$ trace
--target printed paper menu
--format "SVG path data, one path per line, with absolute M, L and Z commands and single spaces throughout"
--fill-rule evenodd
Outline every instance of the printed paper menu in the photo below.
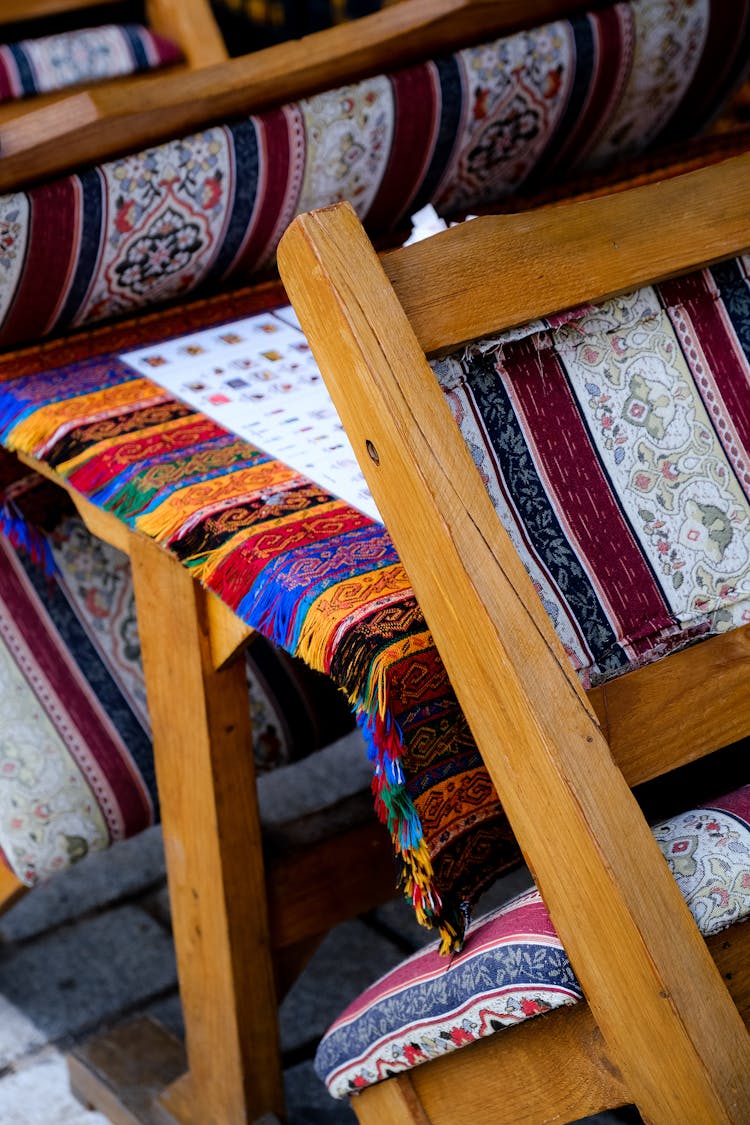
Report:
M 291 306 L 121 354 L 121 359 L 215 421 L 306 476 L 376 520 L 380 518 L 349 441 Z

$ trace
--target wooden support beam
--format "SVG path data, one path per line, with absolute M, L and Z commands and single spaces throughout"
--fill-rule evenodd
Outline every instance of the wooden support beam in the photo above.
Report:
M 133 533 L 130 551 L 160 799 L 171 905 L 189 1060 L 189 1096 L 180 1100 L 190 1109 L 192 1125 L 238 1125 L 266 1112 L 283 1113 L 275 986 L 270 947 L 264 870 L 244 666 L 242 661 L 216 672 L 211 651 L 205 593 L 179 561 L 150 540 Z

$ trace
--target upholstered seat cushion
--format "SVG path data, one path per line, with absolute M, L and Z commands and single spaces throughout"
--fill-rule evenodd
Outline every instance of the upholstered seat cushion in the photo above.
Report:
M 348 198 L 373 231 L 382 232 L 431 200 L 444 212 L 465 212 L 568 171 L 616 163 L 648 145 L 694 133 L 715 111 L 740 74 L 746 61 L 750 0 L 677 5 L 666 0 L 629 0 L 501 38 L 389 75 L 380 75 L 158 146 L 49 183 L 0 197 L 0 347 L 184 295 L 198 285 L 240 280 L 270 264 L 283 231 L 296 213 Z
M 67 516 L 48 537 L 56 570 L 52 577 L 0 534 L 0 847 L 18 877 L 32 884 L 95 851 L 136 833 L 158 819 L 158 801 L 129 560 L 121 553 L 92 537 L 77 517 Z M 346 700 L 325 677 L 315 673 L 256 635 L 251 642 L 246 657 L 256 765 L 260 772 L 285 765 L 335 741 L 354 725 Z M 22 496 L 28 511 L 34 508 L 33 485 Z
M 81 29 L 0 46 L 0 102 L 58 91 L 74 85 L 86 84 L 166 66 L 182 59 L 180 49 L 170 41 L 140 25 L 131 24 L 122 26 L 112 25 Z
M 532 890 L 471 924 L 463 950 L 446 962 L 433 944 L 390 971 L 350 1004 L 324 1036 L 317 1053 L 315 1068 L 333 1096 L 342 1099 L 362 1088 L 553 1009 L 576 1003 L 583 995 L 537 890 Z M 708 936 L 750 916 L 750 784 L 732 794 L 658 824 L 653 832 L 703 935 Z

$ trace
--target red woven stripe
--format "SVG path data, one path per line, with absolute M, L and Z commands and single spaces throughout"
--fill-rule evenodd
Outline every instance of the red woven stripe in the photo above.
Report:
M 163 431 L 156 430 L 138 434 L 133 440 L 124 440 L 119 444 L 96 453 L 69 474 L 68 480 L 73 487 L 84 493 L 93 491 L 111 480 L 126 467 L 140 462 L 144 464 L 164 453 L 190 447 L 220 436 L 226 432 L 216 423 L 202 415 L 188 417 L 178 425 Z
M 707 287 L 706 274 L 697 273 L 660 285 L 660 292 L 667 306 L 683 305 L 689 316 L 713 378 L 708 382 L 696 354 L 690 351 L 686 357 L 709 414 L 729 460 L 746 488 L 750 465 L 750 372 L 746 358 L 734 335 L 730 320 L 721 302 L 714 299 Z M 714 390 L 720 394 L 723 405 L 716 403 Z M 739 439 L 743 449 L 738 449 L 734 438 Z
M 262 569 L 271 561 L 289 552 L 324 540 L 336 538 L 371 522 L 366 516 L 340 502 L 341 506 L 318 515 L 304 512 L 273 528 L 262 526 L 226 557 L 205 584 L 220 596 L 231 608 L 236 608 L 242 598 L 252 587 Z
M 91 696 L 83 678 L 71 665 L 70 657 L 51 621 L 5 549 L 0 567 L 0 597 L 12 608 L 13 620 L 29 648 L 40 671 L 64 706 L 68 717 L 87 745 L 96 764 L 115 796 L 117 809 L 108 808 L 109 796 L 98 788 L 90 770 L 82 769 L 88 782 L 96 792 L 97 802 L 107 817 L 110 828 L 118 821 L 122 822 L 125 836 L 133 835 L 153 823 L 153 818 L 149 800 L 136 769 L 119 739 L 115 740 L 111 729 L 104 720 L 97 701 Z M 49 716 L 57 730 L 60 721 L 53 715 Z
M 166 37 L 152 31 L 144 30 L 143 38 L 148 40 L 143 44 L 149 52 L 151 65 L 155 68 L 176 63 L 182 60 L 183 55 L 179 45 Z
M 746 822 L 750 829 L 750 785 L 746 785 L 733 793 L 707 803 L 709 808 L 721 809 L 731 813 Z
M 595 58 L 590 86 L 584 107 L 575 126 L 554 160 L 553 168 L 572 154 L 572 166 L 582 163 L 596 141 L 603 127 L 609 120 L 619 102 L 632 59 L 633 26 L 631 9 L 616 6 L 588 16 L 595 42 Z
M 674 623 L 653 575 L 614 498 L 564 375 L 559 357 L 549 349 L 539 349 L 525 340 L 514 353 L 512 394 L 544 486 L 577 555 L 592 580 L 598 596 L 619 637 L 637 654 L 650 650 L 652 634 Z
M 12 59 L 10 53 L 5 47 L 0 50 L 0 101 L 5 101 L 13 99 L 17 97 L 12 79 L 12 73 L 10 69 L 13 65 Z
M 288 122 L 283 110 L 276 109 L 254 118 L 258 141 L 259 167 L 255 209 L 247 237 L 237 258 L 232 266 L 232 272 L 254 269 L 273 233 L 286 197 L 291 167 Z
M 36 334 L 41 323 L 47 330 L 54 312 L 61 304 L 67 291 L 77 247 L 79 224 L 79 201 L 78 182 L 76 176 L 69 176 L 32 190 L 30 194 L 31 209 L 29 242 L 23 272 L 13 304 L 3 330 L 3 343 L 9 344 Z
M 438 123 L 439 92 L 433 67 L 425 65 L 394 74 L 391 78 L 395 113 L 393 138 L 388 163 L 379 188 L 368 214 L 368 223 L 377 228 L 393 226 L 408 208 L 423 180 L 433 151 Z

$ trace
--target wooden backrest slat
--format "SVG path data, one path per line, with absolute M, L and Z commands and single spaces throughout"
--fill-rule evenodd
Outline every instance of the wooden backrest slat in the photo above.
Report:
M 750 248 L 750 156 L 750 152 L 687 174 L 621 193 L 516 214 L 476 219 L 420 243 L 385 255 L 382 263 L 420 343 L 428 356 L 449 351 L 468 341 L 557 312 L 610 297 L 705 265 Z
M 122 0 L 4 0 L 0 6 L 0 24 L 25 21 L 54 15 L 58 15 L 83 9 L 108 5 L 120 2 Z

